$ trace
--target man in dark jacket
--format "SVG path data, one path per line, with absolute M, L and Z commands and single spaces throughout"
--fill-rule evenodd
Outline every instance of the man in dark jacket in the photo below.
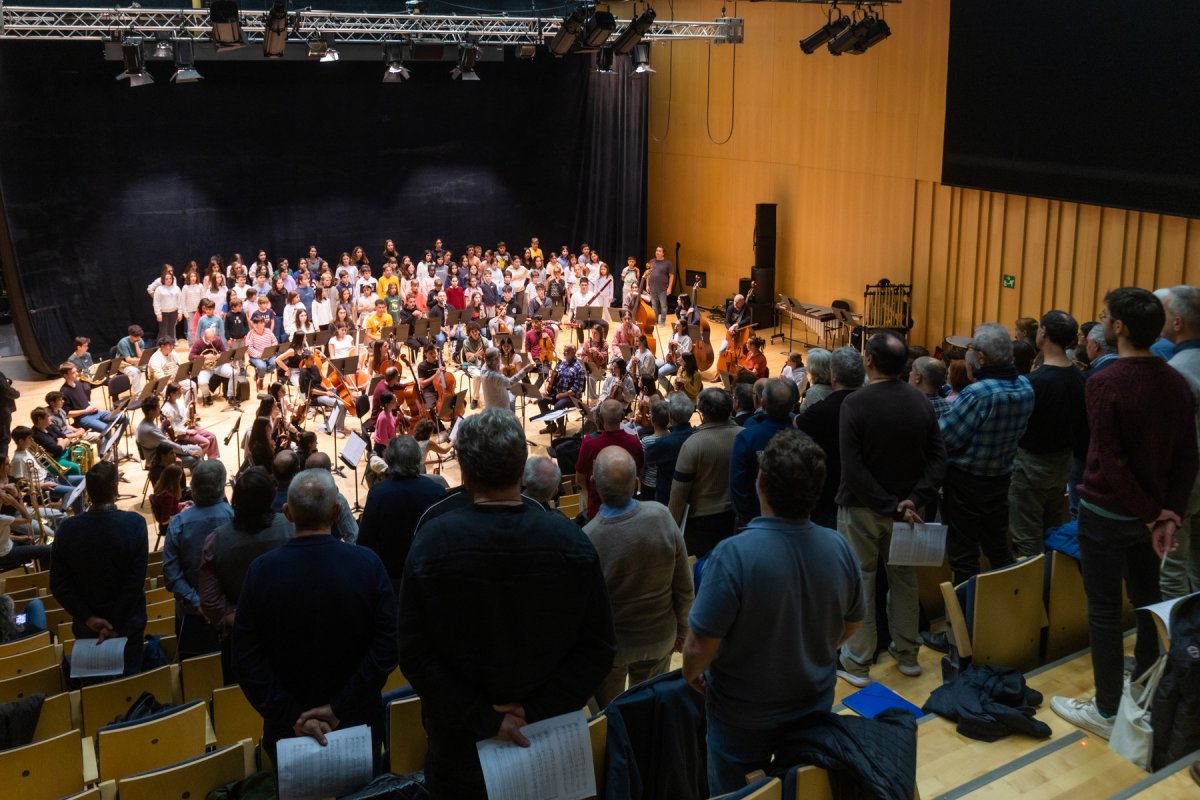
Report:
M 137 513 L 117 510 L 115 506 L 118 480 L 117 468 L 112 462 L 99 462 L 86 475 L 86 488 L 93 504 L 88 512 L 66 519 L 59 528 L 53 544 L 50 581 L 52 594 L 72 616 L 74 633 L 79 640 L 128 637 L 125 653 L 125 675 L 140 672 L 146 613 L 144 586 L 147 568 L 147 525 L 144 517 Z
M 581 709 L 611 668 L 616 648 L 610 605 L 598 555 L 582 531 L 564 517 L 528 507 L 522 500 L 521 485 L 527 450 L 521 423 L 507 409 L 489 408 L 460 422 L 457 447 L 465 491 L 472 503 L 424 521 L 406 562 L 399 601 L 400 660 L 402 669 L 421 698 L 428 741 L 425 776 L 433 797 L 487 798 L 475 743 L 493 736 L 528 745 L 521 729 L 525 724 Z

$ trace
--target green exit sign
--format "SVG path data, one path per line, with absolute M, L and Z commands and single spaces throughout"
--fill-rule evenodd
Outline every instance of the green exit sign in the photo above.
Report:
M 1015 289 L 1016 285 L 1016 275 L 1004 274 L 1002 277 L 1002 284 L 1004 289 Z

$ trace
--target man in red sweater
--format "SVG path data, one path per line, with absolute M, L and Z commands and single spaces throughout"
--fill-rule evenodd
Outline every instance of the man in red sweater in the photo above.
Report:
M 1088 613 L 1096 696 L 1089 701 L 1054 696 L 1050 707 L 1065 720 L 1108 739 L 1121 696 L 1123 676 L 1122 607 L 1121 581 L 1124 573 L 1129 598 L 1135 608 L 1159 602 L 1159 560 L 1175 546 L 1176 529 L 1185 511 L 1198 464 L 1195 422 L 1195 401 L 1183 376 L 1149 351 L 1164 324 L 1164 310 L 1158 298 L 1143 289 L 1126 287 L 1108 293 L 1102 319 L 1106 341 L 1117 346 L 1119 360 L 1087 382 L 1086 403 L 1091 436 L 1082 483 L 1078 533 Z M 1159 650 L 1155 626 L 1147 614 L 1138 615 L 1135 679 L 1156 660 Z
M 636 435 L 628 433 L 621 428 L 625 412 L 623 404 L 615 400 L 605 400 L 598 405 L 595 411 L 595 416 L 600 432 L 585 438 L 581 444 L 576 467 L 577 482 L 587 487 L 587 507 L 586 516 L 590 521 L 598 513 L 601 501 L 595 486 L 592 471 L 592 466 L 595 459 L 604 448 L 610 446 L 618 446 L 624 449 L 633 457 L 637 467 L 637 474 L 641 476 L 644 465 L 644 452 L 640 441 Z

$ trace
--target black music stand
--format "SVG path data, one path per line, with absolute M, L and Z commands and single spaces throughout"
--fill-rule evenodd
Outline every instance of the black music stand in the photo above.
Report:
M 140 357 L 138 365 L 138 369 L 145 369 L 150 359 L 158 347 L 152 347 L 150 348 L 144 348 Z
M 331 359 L 329 362 L 343 377 L 348 374 L 356 373 L 358 368 L 360 356 L 356 354 L 337 359 Z
M 781 325 L 777 325 L 776 332 L 772 334 L 771 339 L 772 344 L 777 339 L 785 340 L 791 343 L 795 343 L 793 332 L 794 321 L 796 316 L 800 314 L 800 303 L 790 296 L 786 296 L 781 294 L 776 308 L 786 307 L 788 316 L 788 330 L 785 336 Z M 805 346 L 808 347 L 807 334 L 805 337 Z M 791 351 L 785 351 L 786 354 Z
M 511 384 L 511 391 L 513 392 L 514 398 L 519 397 L 522 399 L 521 408 L 522 429 L 526 423 L 526 405 L 531 400 L 536 404 L 541 397 L 541 380 L 536 384 L 530 383 L 524 380 Z M 526 373 L 526 378 L 529 374 L 530 373 Z
M 341 462 L 351 467 L 354 472 L 355 502 L 352 511 L 357 513 L 363 510 L 359 500 L 358 477 L 357 468 L 364 455 L 370 448 L 370 441 L 360 433 L 354 431 L 352 435 L 353 439 L 348 438 L 347 443 L 340 457 Z
M 327 328 L 326 330 L 320 331 L 313 335 L 311 342 L 312 348 L 318 348 L 326 346 L 331 337 L 332 339 L 333 331 Z
M 242 414 L 240 411 L 232 428 L 223 441 L 224 446 L 228 446 L 231 440 L 235 438 L 240 428 L 240 422 L 242 418 Z M 242 465 L 242 450 L 240 443 L 235 449 L 237 453 L 237 472 L 240 473 Z M 231 477 L 229 483 L 232 485 L 235 481 Z
M 94 369 L 92 375 L 91 382 L 97 384 L 103 384 L 112 373 L 113 375 L 114 359 L 107 359 L 94 365 Z
M 464 311 L 451 307 L 447 307 L 445 314 L 444 324 L 447 326 L 452 326 L 462 324 L 464 320 Z

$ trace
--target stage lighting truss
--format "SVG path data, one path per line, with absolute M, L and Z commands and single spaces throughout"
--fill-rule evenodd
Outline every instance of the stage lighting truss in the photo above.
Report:
M 339 45 L 381 44 L 401 38 L 437 40 L 451 46 L 472 40 L 480 47 L 547 45 L 563 27 L 564 19 L 520 16 L 343 13 L 302 9 L 288 14 L 287 42 L 305 46 L 314 32 L 335 36 Z M 208 8 L 82 8 L 13 6 L 0 2 L 0 39 L 32 39 L 120 41 L 121 35 L 132 29 L 150 38 L 162 30 L 173 35 L 188 35 L 196 41 L 195 57 L 214 57 L 211 25 Z M 640 38 L 646 42 L 701 41 L 718 44 L 740 44 L 743 40 L 743 19 L 724 16 L 711 21 L 655 20 Z M 262 46 L 268 15 L 241 9 L 240 33 L 247 44 Z M 620 38 L 630 26 L 644 21 L 618 20 L 609 35 Z

